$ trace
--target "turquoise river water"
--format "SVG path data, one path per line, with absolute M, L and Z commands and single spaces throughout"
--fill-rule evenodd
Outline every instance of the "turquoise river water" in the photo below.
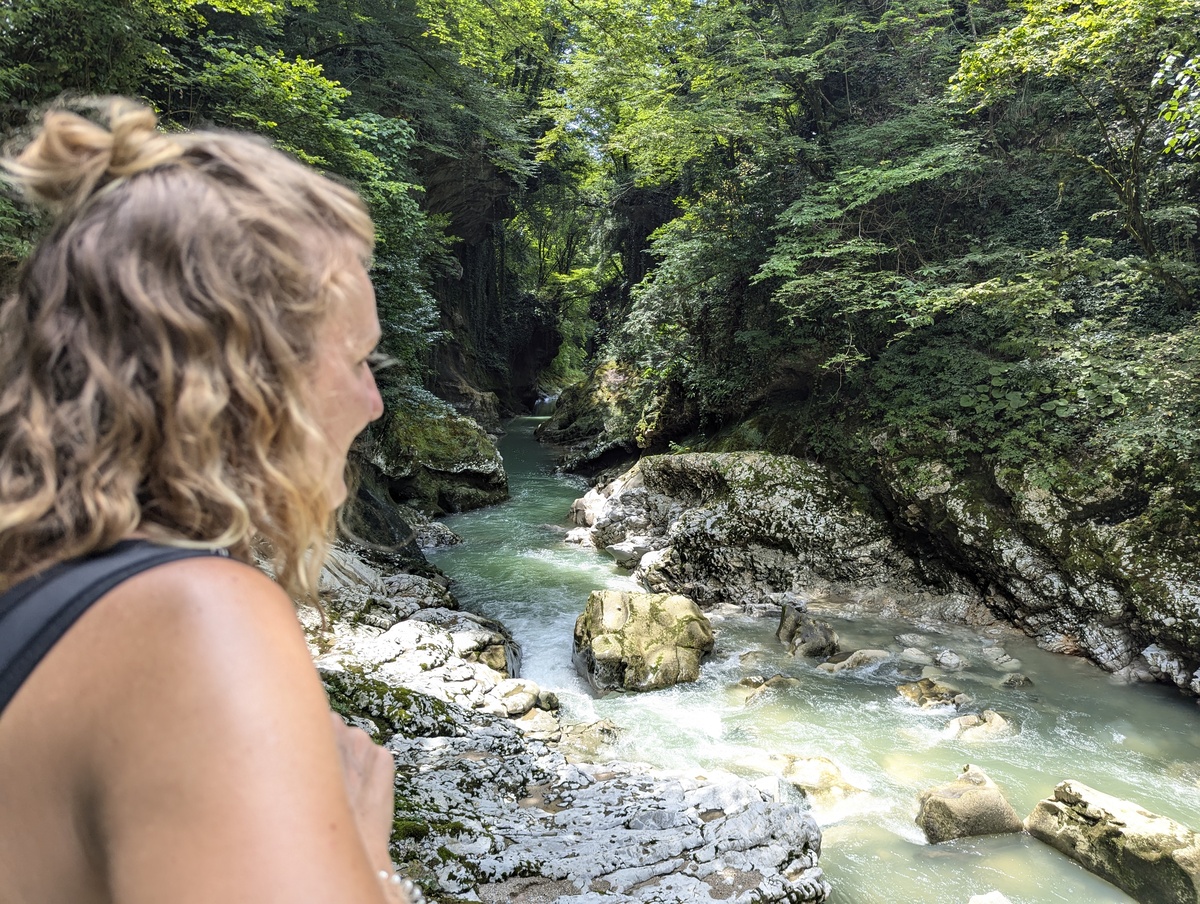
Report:
M 711 612 L 717 645 L 698 682 L 659 692 L 594 697 L 571 663 L 572 629 L 592 589 L 636 587 L 606 554 L 564 543 L 571 501 L 587 491 L 584 482 L 554 474 L 552 454 L 533 441 L 534 417 L 510 421 L 500 447 L 510 479 L 511 499 L 501 505 L 448 518 L 446 522 L 465 542 L 429 555 L 450 577 L 464 607 L 504 622 L 522 648 L 521 675 L 560 695 L 563 721 L 612 720 L 624 730 L 613 757 L 704 774 L 722 770 L 754 778 L 767 774 L 766 755 L 826 756 L 860 792 L 813 810 L 824 834 L 821 864 L 833 886 L 832 904 L 965 904 L 971 896 L 999 890 L 1015 904 L 1128 902 L 1133 899 L 1026 835 L 994 836 L 928 846 L 914 821 L 918 791 L 954 778 L 965 763 L 976 763 L 997 782 L 1022 818 L 1062 780 L 1072 778 L 1200 830 L 1200 707 L 1166 687 L 1120 685 L 1085 660 L 1043 652 L 1024 637 L 1004 635 L 1003 646 L 1034 684 L 1024 689 L 1004 690 L 999 682 L 1007 672 L 987 666 L 979 633 L 965 628 L 918 629 L 906 623 L 832 621 L 846 648 L 903 648 L 897 636 L 916 632 L 960 654 L 971 666 L 947 679 L 1020 726 L 1015 737 L 984 742 L 951 741 L 942 731 L 954 713 L 946 709 L 922 710 L 900 699 L 895 686 L 908 680 L 893 662 L 857 674 L 820 672 L 811 661 L 788 656 L 774 636 L 777 619 Z M 741 677 L 781 673 L 801 679 L 799 685 L 746 702 Z

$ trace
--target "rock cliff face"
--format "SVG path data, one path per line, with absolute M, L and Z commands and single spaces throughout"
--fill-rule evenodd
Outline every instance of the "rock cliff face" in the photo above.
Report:
M 811 462 L 760 453 L 657 455 L 644 458 L 617 480 L 591 491 L 573 506 L 573 519 L 582 527 L 567 538 L 605 548 L 634 568 L 638 577 L 651 591 L 683 593 L 702 604 L 734 602 L 750 610 L 763 606 L 774 608 L 786 599 L 842 614 L 938 615 L 960 621 L 989 618 L 977 591 L 951 572 L 917 561 L 896 544 L 884 524 L 846 484 Z
M 1039 487 L 1019 475 L 998 471 L 989 480 L 961 478 L 934 460 L 903 470 L 882 464 L 875 493 L 842 480 L 811 461 L 752 452 L 647 456 L 616 480 L 592 490 L 575 504 L 573 539 L 607 549 L 652 591 L 684 593 L 700 602 L 731 601 L 747 606 L 778 604 L 785 593 L 811 608 L 848 616 L 865 613 L 981 624 L 1000 618 L 1017 625 L 1052 651 L 1085 655 L 1126 679 L 1167 681 L 1192 694 L 1200 694 L 1200 565 L 1166 546 L 1141 545 L 1131 527 L 1113 517 L 1113 506 L 1100 499 L 1072 499 Z
M 931 460 L 902 475 L 896 468 L 883 468 L 880 475 L 897 522 L 932 546 L 939 556 L 980 581 L 993 611 L 1032 634 L 1045 649 L 1086 655 L 1107 669 L 1132 678 L 1153 677 L 1200 695 L 1200 564 L 1165 545 L 1139 539 L 1129 521 L 1120 518 L 1121 498 L 1076 497 L 1035 485 L 1020 474 L 997 469 L 985 477 L 952 478 L 949 466 Z

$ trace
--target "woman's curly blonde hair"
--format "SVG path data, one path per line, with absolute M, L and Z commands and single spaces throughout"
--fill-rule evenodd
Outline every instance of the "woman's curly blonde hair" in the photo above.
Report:
M 151 111 L 127 100 L 108 101 L 106 126 L 62 109 L 49 111 L 36 138 L 4 165 L 14 182 L 59 215 L 56 223 L 22 268 L 16 290 L 0 309 L 0 588 L 56 562 L 109 547 L 134 533 L 173 545 L 224 547 L 244 562 L 266 548 L 278 581 L 296 598 L 313 597 L 329 540 L 331 505 L 320 458 L 328 447 L 308 408 L 307 377 L 317 335 L 339 292 L 339 270 L 372 251 L 373 223 L 357 195 L 250 136 L 213 132 L 162 134 Z

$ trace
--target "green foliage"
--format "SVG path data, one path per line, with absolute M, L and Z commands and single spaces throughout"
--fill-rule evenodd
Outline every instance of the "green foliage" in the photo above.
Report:
M 415 420 L 429 415 L 420 390 L 432 339 L 458 344 L 473 380 L 510 381 L 535 337 L 554 359 L 539 377 L 550 388 L 585 377 L 599 411 L 587 428 L 648 449 L 689 442 L 688 434 L 735 424 L 760 407 L 806 413 L 792 433 L 796 449 L 832 456 L 878 455 L 868 436 L 900 461 L 937 451 L 964 467 L 983 459 L 1063 482 L 1085 457 L 1091 473 L 1175 488 L 1177 514 L 1194 505 L 1195 325 L 1188 320 L 1200 281 L 1200 205 L 1197 201 L 1198 25 L 1192 0 L 970 1 L 740 0 L 736 2 L 585 0 L 310 0 L 306 2 L 149 0 L 29 0 L 0 26 L 0 92 L 9 126 L 61 90 L 138 92 L 158 105 L 171 126 L 206 122 L 261 131 L 296 155 L 358 185 L 380 229 L 374 273 L 388 353 L 400 363 L 383 382 L 390 403 Z M 19 255 L 35 224 L 0 199 L 0 265 Z
M 223 46 L 211 46 L 205 67 L 197 76 L 195 85 L 212 95 L 211 113 L 221 121 L 271 137 L 276 145 L 314 166 L 350 173 L 372 168 L 373 161 L 367 159 L 355 142 L 353 132 L 341 118 L 341 107 L 351 93 L 336 82 L 323 77 L 321 65 L 302 58 L 286 59 L 282 50 L 269 51 L 260 46 L 243 51 Z
M 6 289 L 10 276 L 32 248 L 28 237 L 33 234 L 35 228 L 32 216 L 0 193 L 0 291 Z
M 439 314 L 429 290 L 434 272 L 446 262 L 444 224 L 421 211 L 419 178 L 412 163 L 418 134 L 392 103 L 386 113 L 366 91 L 362 101 L 308 51 L 334 47 L 371 13 L 385 13 L 394 27 L 408 27 L 415 20 L 394 5 L 364 2 L 283 4 L 274 0 L 102 0 L 82 6 L 73 0 L 32 0 L 13 9 L 0 30 L 0 88 L 7 125 L 17 126 L 60 93 L 141 95 L 157 104 L 166 129 L 202 123 L 259 132 L 298 158 L 356 185 L 371 209 L 379 233 L 373 274 L 384 332 L 382 349 L 401 365 L 380 376 L 387 392 L 424 380 L 430 342 L 437 338 Z M 24 255 L 37 224 L 29 214 L 0 197 L 0 276 Z M 359 84 L 362 74 L 344 57 L 335 57 L 340 77 Z M 394 71 L 421 54 L 410 50 L 382 58 Z M 375 72 L 386 85 L 388 73 Z
M 1072 120 L 1078 127 L 1056 134 L 1052 148 L 1091 170 L 1108 189 L 1117 205 L 1116 211 L 1096 211 L 1095 218 L 1113 216 L 1181 307 L 1191 306 L 1197 274 L 1192 238 L 1196 235 L 1196 218 L 1171 206 L 1180 186 L 1164 168 L 1153 137 L 1162 128 L 1164 112 L 1178 123 L 1183 138 L 1187 139 L 1189 116 L 1187 69 L 1169 75 L 1158 65 L 1164 51 L 1181 46 L 1193 47 L 1200 41 L 1194 4 L 1186 0 L 1089 0 L 1079 3 L 1062 0 L 1026 0 L 1023 20 L 965 51 L 950 92 L 958 99 L 975 101 L 977 111 L 1010 97 L 1032 79 L 1067 86 Z M 1163 99 L 1168 84 L 1178 77 L 1181 94 Z M 1163 139 L 1180 147 L 1177 135 Z
M 1165 57 L 1153 80 L 1153 88 L 1164 87 L 1171 91 L 1170 96 L 1159 106 L 1159 116 L 1171 127 L 1164 142 L 1164 151 L 1186 157 L 1192 157 L 1200 153 L 1200 57 L 1193 57 L 1184 61 L 1179 54 L 1169 53 Z

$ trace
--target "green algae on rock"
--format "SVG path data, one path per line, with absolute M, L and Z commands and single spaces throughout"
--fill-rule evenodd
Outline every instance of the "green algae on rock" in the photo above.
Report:
M 427 514 L 435 515 L 468 510 L 497 503 L 508 497 L 507 476 L 493 440 L 474 420 L 456 413 L 449 405 L 428 394 L 412 394 L 395 405 L 383 421 L 371 427 L 363 445 L 364 458 L 382 475 L 395 502 L 409 504 Z

